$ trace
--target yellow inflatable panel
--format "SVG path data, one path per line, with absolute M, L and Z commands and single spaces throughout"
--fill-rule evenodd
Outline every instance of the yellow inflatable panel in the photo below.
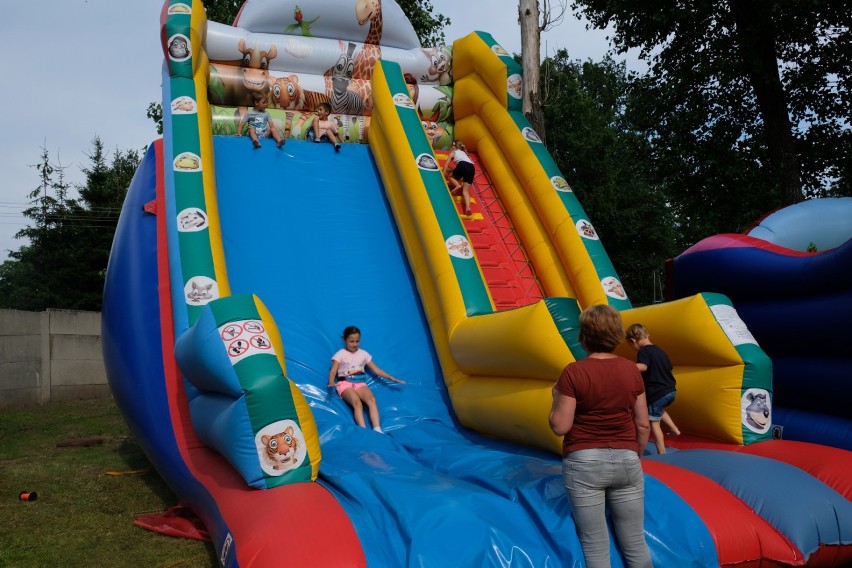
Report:
M 516 309 L 496 313 L 476 257 L 416 112 L 407 103 L 407 90 L 397 64 L 381 61 L 373 75 L 374 113 L 369 139 L 415 278 L 456 416 L 464 426 L 498 438 L 561 452 L 560 440 L 549 430 L 547 418 L 552 398 L 551 388 L 565 365 L 586 354 L 576 343 L 579 309 L 597 303 L 610 303 L 623 311 L 626 325 L 640 320 L 653 331 L 655 341 L 668 351 L 675 365 L 679 394 L 673 410 L 683 430 L 741 444 L 749 442 L 741 423 L 741 403 L 746 388 L 770 389 L 769 376 L 761 366 L 759 347 L 736 346 L 720 321 L 730 317 L 715 308 L 730 308 L 724 298 L 697 296 L 668 304 L 632 309 L 599 244 L 585 237 L 578 225 L 588 220 L 561 176 L 555 174 L 522 121 L 506 109 L 507 66 L 476 33 L 455 43 L 455 74 L 454 107 L 457 137 L 479 155 L 548 298 Z M 625 346 L 622 354 L 635 359 L 635 354 Z
M 513 310 L 467 318 L 455 327 L 450 337 L 450 348 L 461 371 L 469 375 L 497 375 L 544 380 L 549 388 L 573 356 L 558 331 L 548 308 L 541 302 Z M 523 336 L 519 337 L 518 330 L 524 330 Z

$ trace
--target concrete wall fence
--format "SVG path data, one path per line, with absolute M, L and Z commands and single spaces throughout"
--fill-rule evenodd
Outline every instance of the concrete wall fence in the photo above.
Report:
M 109 398 L 111 394 L 107 381 L 103 360 L 101 330 L 101 314 L 97 312 L 62 310 L 48 310 L 44 312 L 33 312 L 14 310 L 0 310 L 0 409 L 31 404 L 44 404 L 48 402 L 102 398 Z

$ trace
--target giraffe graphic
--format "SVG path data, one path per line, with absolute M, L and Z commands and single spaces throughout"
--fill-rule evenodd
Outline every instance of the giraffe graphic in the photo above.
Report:
M 356 56 L 353 77 L 361 80 L 352 83 L 352 87 L 357 88 L 358 93 L 365 102 L 365 111 L 372 109 L 372 98 L 370 88 L 370 82 L 375 65 L 381 57 L 381 43 L 383 21 L 382 14 L 381 0 L 357 0 L 355 8 L 356 18 L 359 25 L 370 24 L 369 30 L 362 49 Z

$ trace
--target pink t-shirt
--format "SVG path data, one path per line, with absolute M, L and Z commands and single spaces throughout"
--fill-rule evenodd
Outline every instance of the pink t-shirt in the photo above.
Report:
M 363 349 L 359 349 L 355 352 L 351 352 L 344 348 L 339 350 L 333 355 L 332 360 L 340 363 L 336 374 L 340 378 L 345 378 L 351 375 L 355 375 L 364 374 L 366 365 L 372 360 L 371 355 Z
M 331 120 L 328 119 L 326 120 L 317 119 L 317 134 L 316 132 L 317 139 L 323 135 L 328 135 L 329 131 L 337 135 L 338 131 L 337 124 Z

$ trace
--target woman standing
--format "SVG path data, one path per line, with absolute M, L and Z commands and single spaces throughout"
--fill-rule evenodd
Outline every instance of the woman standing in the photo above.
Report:
M 563 435 L 563 479 L 586 562 L 588 568 L 610 568 L 609 537 L 605 516 L 606 506 L 610 509 L 618 544 L 629 568 L 646 568 L 652 566 L 649 550 L 644 538 L 644 478 L 639 458 L 645 450 L 650 429 L 646 399 L 641 375 L 633 362 L 611 352 L 625 339 L 620 313 L 606 305 L 594 305 L 581 313 L 579 340 L 588 353 L 588 357 L 567 365 L 553 389 L 553 403 L 549 418 L 551 429 L 558 435 Z

